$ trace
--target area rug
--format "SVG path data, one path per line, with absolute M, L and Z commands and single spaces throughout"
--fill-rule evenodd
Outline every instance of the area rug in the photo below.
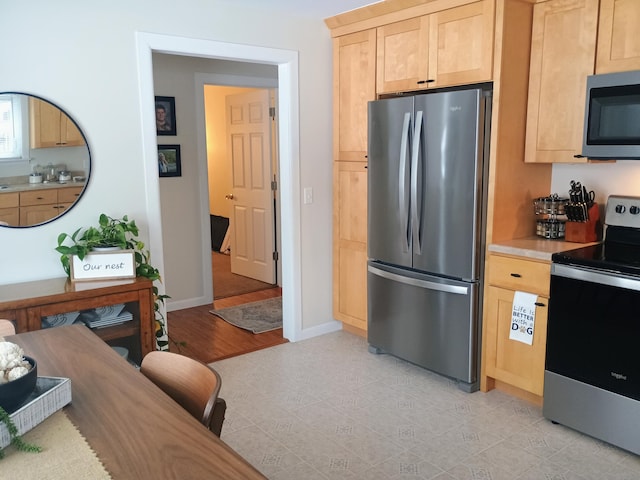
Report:
M 282 301 L 281 297 L 278 297 L 217 310 L 210 310 L 211 313 L 221 318 L 227 322 L 235 326 L 252 332 L 256 334 L 282 328 Z

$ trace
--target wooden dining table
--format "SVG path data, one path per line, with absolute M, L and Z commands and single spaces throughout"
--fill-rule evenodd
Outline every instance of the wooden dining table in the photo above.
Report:
M 39 376 L 67 377 L 71 379 L 72 403 L 64 407 L 65 412 L 87 441 L 114 480 L 127 479 L 182 479 L 210 479 L 241 480 L 266 478 L 237 453 L 194 418 L 85 326 L 77 324 L 17 334 L 5 339 L 21 346 L 27 355 L 37 360 Z

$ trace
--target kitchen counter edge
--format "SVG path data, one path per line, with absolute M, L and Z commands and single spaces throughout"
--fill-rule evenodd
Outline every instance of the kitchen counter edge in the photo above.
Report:
M 30 191 L 34 191 L 50 189 L 57 189 L 71 187 L 84 187 L 86 183 L 85 181 L 79 182 L 71 181 L 61 183 L 59 182 L 55 182 L 32 184 L 9 184 L 4 188 L 0 189 L 0 194 L 4 193 L 8 193 Z
M 488 252 L 522 257 L 535 260 L 550 262 L 552 254 L 559 252 L 576 249 L 600 243 L 600 242 L 579 243 L 553 239 L 546 239 L 539 237 L 528 237 L 489 244 L 488 248 Z

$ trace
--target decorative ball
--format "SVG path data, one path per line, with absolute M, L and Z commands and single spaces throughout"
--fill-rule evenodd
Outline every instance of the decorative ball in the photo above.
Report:
M 31 369 L 24 375 L 14 380 L 0 384 L 0 406 L 9 413 L 11 413 L 24 402 L 35 389 L 37 377 L 37 362 L 32 358 L 24 355 L 24 359 L 31 364 Z

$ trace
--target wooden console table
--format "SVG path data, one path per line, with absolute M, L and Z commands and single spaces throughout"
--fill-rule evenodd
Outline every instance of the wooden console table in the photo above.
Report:
M 120 304 L 127 304 L 127 308 L 134 316 L 133 320 L 117 325 L 92 329 L 104 342 L 139 336 L 140 357 L 155 349 L 154 333 L 155 329 L 154 320 L 153 288 L 151 280 L 141 277 L 133 279 L 79 282 L 71 282 L 67 277 L 0 286 L 0 317 L 14 321 L 17 333 L 32 331 L 41 329 L 42 318 L 46 316 Z

